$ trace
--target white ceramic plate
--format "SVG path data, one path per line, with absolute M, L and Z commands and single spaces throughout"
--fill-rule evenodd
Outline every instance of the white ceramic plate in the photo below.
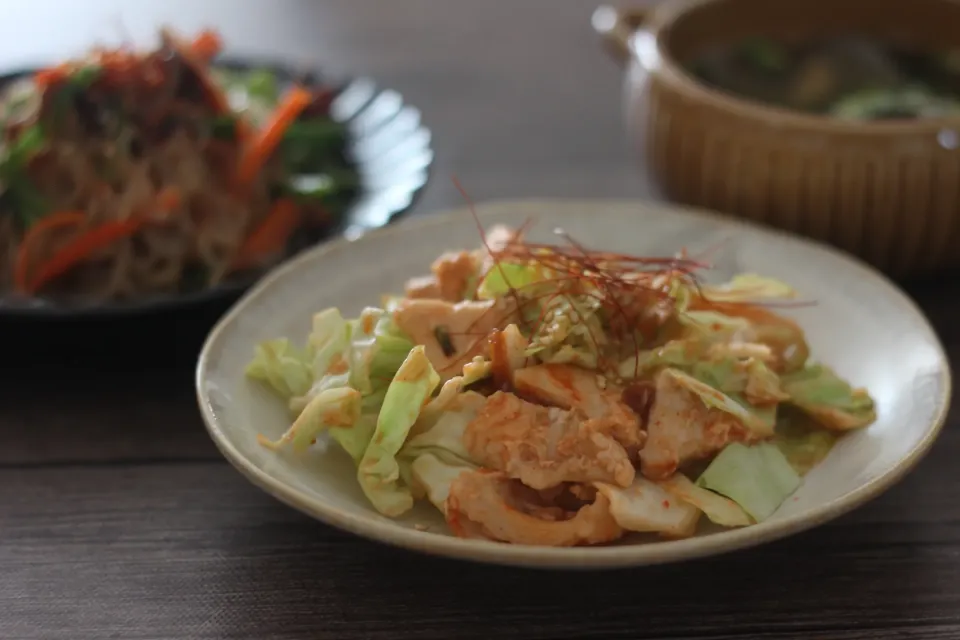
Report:
M 766 522 L 744 529 L 705 532 L 689 540 L 667 541 L 636 537 L 614 546 L 559 549 L 519 546 L 451 537 L 435 508 L 425 503 L 397 521 L 381 516 L 370 507 L 357 484 L 352 460 L 335 446 L 298 458 L 275 455 L 257 444 L 257 433 L 277 438 L 290 424 L 284 404 L 258 384 L 246 380 L 243 372 L 257 342 L 281 336 L 305 340 L 314 311 L 337 305 L 345 315 L 356 315 L 365 304 L 378 305 L 381 293 L 401 291 L 405 278 L 427 272 L 430 262 L 444 249 L 478 247 L 477 225 L 466 210 L 422 218 L 368 234 L 358 240 L 333 242 L 309 251 L 276 270 L 245 296 L 214 328 L 201 354 L 196 374 L 199 405 L 211 436 L 228 460 L 255 484 L 286 503 L 329 524 L 379 541 L 430 553 L 495 563 L 556 567 L 607 567 L 661 563 L 725 552 L 786 536 L 830 520 L 873 498 L 899 480 L 931 446 L 945 418 L 951 390 L 950 372 L 942 347 L 924 316 L 906 296 L 876 272 L 833 250 L 803 240 L 703 213 L 639 201 L 506 201 L 480 207 L 483 225 L 499 222 L 518 224 L 531 215 L 539 218 L 530 238 L 549 240 L 558 225 L 589 247 L 636 254 L 665 255 L 686 247 L 692 252 L 721 245 L 714 259 L 717 280 L 747 270 L 786 280 L 818 304 L 789 312 L 806 330 L 814 357 L 834 366 L 843 377 L 867 388 L 878 403 L 878 422 L 842 439 L 821 465 L 809 473 L 801 489 Z

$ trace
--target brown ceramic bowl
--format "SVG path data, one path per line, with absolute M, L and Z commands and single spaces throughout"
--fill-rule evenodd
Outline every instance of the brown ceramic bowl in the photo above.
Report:
M 960 46 L 960 3 L 949 0 L 685 0 L 670 0 L 647 10 L 620 11 L 602 6 L 592 20 L 610 50 L 627 65 L 624 108 L 630 135 L 642 149 L 648 169 L 669 199 L 739 216 L 822 240 L 855 254 L 893 276 L 902 277 L 960 265 L 960 118 L 852 122 L 773 107 L 709 88 L 687 73 L 681 65 L 709 47 L 760 34 L 791 41 L 833 33 L 860 33 L 895 42 L 913 42 L 923 48 Z

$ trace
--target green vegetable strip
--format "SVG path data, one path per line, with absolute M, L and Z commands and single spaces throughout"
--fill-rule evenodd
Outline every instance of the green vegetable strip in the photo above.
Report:
M 376 429 L 360 463 L 358 471 L 358 480 L 366 496 L 380 513 L 391 517 L 400 515 L 412 507 L 414 500 L 409 489 L 400 485 L 400 469 L 396 458 L 420 412 L 421 408 L 439 384 L 440 378 L 429 362 L 422 345 L 417 345 L 410 352 L 388 388 L 377 422 Z
M 735 442 L 729 445 L 720 452 L 698 479 L 697 484 L 729 498 L 738 504 L 758 522 L 768 519 L 800 485 L 801 479 L 775 444 L 763 443 L 749 447 Z
M 6 188 L 3 197 L 11 211 L 18 215 L 22 226 L 27 228 L 42 217 L 49 208 L 39 192 L 30 182 L 25 172 L 30 161 L 43 147 L 46 141 L 44 133 L 39 125 L 33 125 L 23 129 L 7 149 L 5 156 L 0 163 L 0 180 Z

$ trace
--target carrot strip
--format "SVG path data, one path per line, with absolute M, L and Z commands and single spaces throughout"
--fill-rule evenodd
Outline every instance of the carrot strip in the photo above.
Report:
M 56 229 L 81 225 L 86 219 L 86 214 L 78 211 L 64 211 L 47 215 L 30 227 L 20 243 L 15 263 L 14 280 L 15 288 L 19 291 L 24 292 L 28 291 L 28 276 L 30 256 L 34 247 L 47 233 Z
M 222 40 L 218 34 L 214 31 L 208 29 L 202 31 L 194 40 L 191 47 L 196 56 L 201 59 L 208 62 L 217 56 L 222 49 Z
M 192 43 L 186 43 L 165 29 L 161 31 L 166 37 L 176 52 L 199 80 L 206 99 L 219 115 L 230 111 L 229 102 L 225 94 L 209 75 L 207 67 L 210 60 L 198 54 Z
M 61 64 L 54 67 L 40 70 L 34 74 L 34 80 L 39 88 L 44 89 L 65 79 L 69 74 L 69 67 L 65 64 Z
M 35 292 L 48 282 L 62 275 L 95 252 L 135 233 L 151 219 L 146 216 L 136 215 L 121 221 L 110 222 L 91 229 L 63 247 L 47 261 L 41 265 L 32 279 L 28 277 L 27 257 L 29 250 L 26 237 L 21 245 L 15 276 L 15 281 L 18 289 L 28 293 Z M 31 228 L 28 237 L 49 228 L 71 223 L 81 223 L 86 219 L 86 215 L 80 212 L 65 212 L 44 218 Z M 182 196 L 180 190 L 174 187 L 167 187 L 160 191 L 153 202 L 153 208 L 159 211 L 162 216 L 168 215 L 182 203 Z
M 206 101 L 211 105 L 217 115 L 228 114 L 232 112 L 227 95 L 211 76 L 208 67 L 213 58 L 217 56 L 222 49 L 222 39 L 214 30 L 204 30 L 191 43 L 185 43 L 165 28 L 162 32 L 185 63 L 195 75 L 199 81 Z M 242 142 L 248 135 L 250 129 L 244 120 L 238 118 L 236 126 L 236 138 Z
M 282 251 L 287 241 L 301 222 L 301 210 L 297 203 L 289 199 L 280 199 L 273 206 L 267 216 L 246 240 L 241 247 L 232 265 L 232 269 L 240 269 L 254 266 L 260 257 Z
M 168 214 L 173 210 L 177 208 L 181 205 L 183 200 L 181 191 L 175 187 L 166 187 L 159 192 L 156 198 L 156 208 L 160 210 L 162 214 Z
M 97 251 L 108 246 L 121 239 L 130 236 L 142 226 L 146 219 L 136 217 L 121 221 L 108 223 L 97 227 L 83 234 L 69 243 L 61 249 L 49 260 L 40 267 L 34 277 L 29 279 L 26 290 L 29 294 L 35 292 L 48 282 L 62 275 Z
M 312 101 L 312 94 L 303 87 L 296 86 L 289 91 L 273 113 L 268 119 L 261 130 L 256 133 L 246 146 L 240 160 L 237 175 L 237 182 L 240 187 L 244 188 L 254 181 L 256 176 L 280 142 L 286 130 Z

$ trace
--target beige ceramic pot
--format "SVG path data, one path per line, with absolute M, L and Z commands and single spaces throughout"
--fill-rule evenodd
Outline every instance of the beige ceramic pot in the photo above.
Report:
M 626 65 L 625 112 L 629 134 L 642 152 L 647 169 L 668 198 L 678 202 L 709 208 L 820 239 L 855 254 L 893 276 L 902 277 L 960 265 L 960 119 L 942 118 L 861 123 L 786 110 L 743 99 L 702 85 L 680 65 L 707 47 L 759 34 L 793 41 L 826 33 L 858 32 L 900 42 L 913 40 L 923 47 L 960 46 L 960 3 L 947 0 L 784 0 L 670 0 L 647 10 L 621 11 L 602 6 L 594 15 L 594 25 L 613 54 Z

